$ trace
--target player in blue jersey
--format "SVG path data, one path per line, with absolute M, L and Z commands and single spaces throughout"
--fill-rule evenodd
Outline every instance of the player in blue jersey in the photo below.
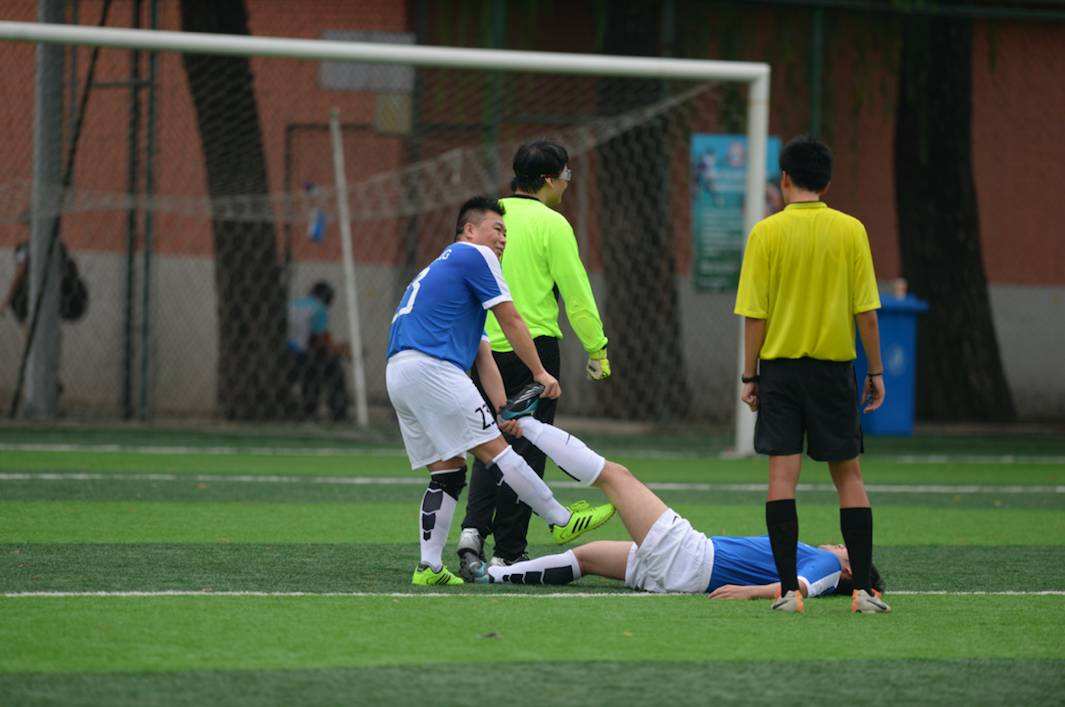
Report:
M 584 575 L 595 575 L 622 580 L 633 589 L 655 592 L 708 593 L 711 598 L 739 599 L 772 598 L 779 596 L 779 578 L 768 537 L 708 537 L 697 531 L 621 465 L 605 460 L 575 437 L 558 428 L 527 416 L 517 419 L 522 435 L 570 474 L 600 488 L 616 508 L 633 542 L 599 541 L 583 545 L 566 552 L 506 566 L 481 566 L 476 569 L 477 581 L 485 583 L 538 584 L 565 584 Z M 800 543 L 797 557 L 800 588 L 803 597 L 835 593 L 851 594 L 853 611 L 864 613 L 883 613 L 891 610 L 879 596 L 884 585 L 873 568 L 874 593 L 854 589 L 845 545 L 810 546 Z M 792 610 L 805 611 L 801 598 Z
M 565 508 L 555 498 L 550 489 L 502 437 L 494 415 L 506 402 L 503 383 L 484 331 L 487 310 L 492 311 L 516 353 L 542 387 L 542 397 L 557 398 L 561 391 L 557 380 L 545 371 L 525 324 L 513 304 L 498 261 L 506 243 L 503 206 L 493 198 L 475 197 L 461 206 L 454 241 L 409 284 L 394 314 L 389 337 L 386 382 L 412 468 L 429 467 L 430 481 L 421 504 L 421 559 L 411 581 L 417 585 L 452 585 L 464 582 L 443 566 L 442 557 L 457 501 L 466 480 L 466 451 L 470 451 L 549 524 L 555 540 L 561 545 L 605 523 L 615 512 L 610 504 L 592 507 L 583 502 Z M 486 404 L 467 373 L 474 364 L 490 401 Z M 509 400 L 512 405 L 532 404 L 532 400 Z

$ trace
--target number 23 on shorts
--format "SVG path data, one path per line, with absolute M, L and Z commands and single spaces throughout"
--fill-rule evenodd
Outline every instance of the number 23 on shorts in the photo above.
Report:
M 496 424 L 495 416 L 490 406 L 487 403 L 475 409 L 475 413 L 479 413 L 481 420 L 482 430 L 487 430 Z

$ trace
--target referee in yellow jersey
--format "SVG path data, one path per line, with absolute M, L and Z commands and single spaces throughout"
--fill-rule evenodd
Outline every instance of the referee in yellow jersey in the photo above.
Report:
M 507 243 L 500 263 L 516 308 L 528 326 L 545 369 L 556 378 L 560 378 L 560 354 L 559 297 L 564 301 L 568 320 L 589 357 L 586 372 L 592 380 L 604 380 L 611 374 L 607 351 L 607 340 L 586 271 L 581 261 L 573 229 L 563 215 L 556 211 L 571 179 L 567 151 L 555 142 L 537 141 L 520 146 L 513 160 L 512 196 L 504 199 Z M 531 509 L 479 462 L 474 462 L 466 515 L 459 543 L 460 573 L 467 574 L 468 558 L 483 558 L 483 540 L 491 533 L 495 538 L 493 563 L 508 564 L 526 558 L 527 532 Z M 485 327 L 509 398 L 532 381 L 531 373 L 516 356 L 491 312 Z M 511 440 L 512 446 L 542 478 L 546 463 L 545 454 L 523 439 Z M 546 423 L 553 422 L 558 401 L 541 398 L 535 417 Z
M 755 451 L 769 456 L 769 485 L 765 511 L 767 528 L 781 583 L 781 597 L 771 605 L 775 610 L 802 612 L 805 587 L 801 586 L 796 569 L 798 526 L 795 497 L 804 446 L 810 458 L 827 463 L 840 500 L 840 525 L 854 576 L 852 611 L 878 613 L 891 611 L 871 585 L 873 519 L 858 460 L 863 448 L 858 392 L 866 413 L 879 408 L 885 397 L 876 310 L 880 303 L 867 233 L 859 220 L 829 207 L 821 200 L 831 180 L 832 155 L 827 145 L 802 135 L 788 143 L 780 153 L 781 189 L 787 208 L 759 222 L 751 231 L 744 254 L 735 312 L 745 318 L 745 355 L 741 399 L 757 412 Z M 869 364 L 869 374 L 859 387 L 854 372 L 856 323 Z

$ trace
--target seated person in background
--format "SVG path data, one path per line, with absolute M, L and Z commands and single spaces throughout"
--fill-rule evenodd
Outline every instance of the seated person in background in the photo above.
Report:
M 567 473 L 601 489 L 621 517 L 632 541 L 595 541 L 562 553 L 504 566 L 480 566 L 474 571 L 478 583 L 545 584 L 565 584 L 588 574 L 622 580 L 630 588 L 652 592 L 708 593 L 711 598 L 751 599 L 779 597 L 779 579 L 768 537 L 707 537 L 671 509 L 625 467 L 602 458 L 573 435 L 529 416 L 501 423 L 500 427 L 510 434 L 522 435 Z M 891 609 L 879 596 L 884 584 L 873 567 L 874 593 L 853 589 L 845 545 L 811 546 L 799 543 L 798 566 L 800 589 L 803 597 L 835 593 L 851 594 L 851 610 L 862 613 L 886 613 Z M 785 611 L 805 611 L 801 599 L 781 607 Z M 505 408 L 500 415 L 505 421 L 515 415 Z
M 328 311 L 334 299 L 334 289 L 328 282 L 318 281 L 311 288 L 308 295 L 292 300 L 288 307 L 288 330 L 287 343 L 290 361 L 288 380 L 289 385 L 299 384 L 301 397 L 301 412 L 304 417 L 313 419 L 317 415 L 320 391 L 324 388 L 327 392 L 327 403 L 333 421 L 344 421 L 348 415 L 348 402 L 341 359 L 351 356 L 349 345 L 333 341 L 329 331 Z

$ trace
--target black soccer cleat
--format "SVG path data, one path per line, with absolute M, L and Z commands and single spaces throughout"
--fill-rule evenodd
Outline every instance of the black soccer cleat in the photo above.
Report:
M 498 416 L 504 420 L 511 420 L 533 415 L 537 409 L 540 398 L 546 388 L 541 384 L 534 382 L 526 386 L 516 394 L 507 399 Z

